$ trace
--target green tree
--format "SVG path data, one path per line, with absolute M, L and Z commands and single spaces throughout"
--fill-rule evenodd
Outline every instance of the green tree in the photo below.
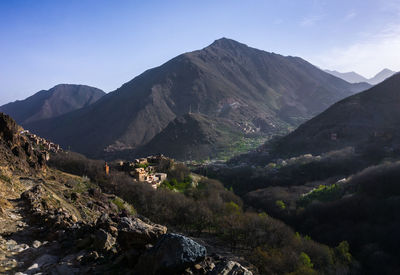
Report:
M 275 204 L 276 204 L 277 207 L 279 207 L 279 209 L 284 210 L 286 209 L 286 207 L 285 203 L 281 200 L 277 200 Z
M 306 267 L 313 268 L 314 265 L 313 264 L 311 261 L 310 257 L 306 254 L 307 253 L 302 252 L 301 251 L 300 258 L 301 265 Z
M 339 243 L 339 245 L 335 248 L 335 252 L 338 258 L 339 259 L 344 263 L 348 264 L 352 262 L 352 256 L 350 252 L 350 247 L 348 242 L 347 241 L 343 241 Z

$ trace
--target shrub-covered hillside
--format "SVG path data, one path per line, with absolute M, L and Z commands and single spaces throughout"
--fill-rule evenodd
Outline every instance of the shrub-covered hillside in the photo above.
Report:
M 70 172 L 87 174 L 105 190 L 114 192 L 133 205 L 139 214 L 147 217 L 158 223 L 164 224 L 174 229 L 201 239 L 213 240 L 221 246 L 238 255 L 242 255 L 263 274 L 326 274 L 347 273 L 355 266 L 346 242 L 338 242 L 333 248 L 320 244 L 300 235 L 281 222 L 263 213 L 258 213 L 244 210 L 242 200 L 230 191 L 226 190 L 220 182 L 203 177 L 199 179 L 197 185 L 188 185 L 182 191 L 170 190 L 171 183 L 165 184 L 165 188 L 154 189 L 143 183 L 134 183 L 130 177 L 123 173 L 112 171 L 109 177 L 105 177 L 99 162 L 87 160 L 81 156 L 70 153 L 58 157 L 52 161 L 51 165 Z M 170 166 L 165 168 L 178 174 L 175 167 L 180 167 L 182 179 L 187 180 L 185 173 L 190 173 L 185 167 L 171 161 Z

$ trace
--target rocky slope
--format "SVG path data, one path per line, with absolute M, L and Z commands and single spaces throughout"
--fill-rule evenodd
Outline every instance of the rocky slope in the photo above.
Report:
M 0 273 L 7 274 L 180 274 L 253 274 L 239 264 L 217 256 L 209 256 L 204 246 L 182 235 L 167 233 L 168 229 L 164 226 L 152 223 L 148 219 L 138 216 L 133 207 L 116 196 L 102 193 L 96 184 L 92 183 L 88 178 L 70 175 L 47 167 L 43 155 L 21 132 L 21 129 L 10 117 L 0 113 L 0 243 Z
M 15 119 L 19 124 L 24 125 L 27 123 L 44 119 L 53 118 L 89 105 L 95 102 L 105 95 L 105 93 L 99 89 L 83 85 L 61 84 L 47 90 L 43 90 L 25 99 L 26 100 L 17 101 L 0 106 L 0 111 L 9 115 Z
M 29 123 L 26 127 L 64 146 L 91 156 L 140 148 L 153 140 L 176 119 L 188 113 L 198 113 L 207 117 L 208 123 L 218 123 L 219 119 L 228 120 L 229 131 L 240 132 L 242 137 L 250 132 L 257 132 L 263 135 L 286 132 L 319 113 L 338 100 L 367 88 L 365 84 L 351 84 L 324 72 L 299 57 L 287 57 L 255 49 L 235 41 L 223 38 L 200 50 L 183 54 L 158 67 L 145 72 L 88 107 L 57 118 Z M 198 143 L 192 143 L 192 148 L 198 147 Z M 173 145 L 164 140 L 163 145 Z M 208 149 L 213 148 L 205 143 Z M 213 135 L 214 141 L 219 139 Z

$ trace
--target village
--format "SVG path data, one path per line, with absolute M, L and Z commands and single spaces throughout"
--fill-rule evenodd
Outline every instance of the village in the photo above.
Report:
M 155 189 L 159 188 L 162 182 L 167 179 L 167 173 L 161 173 L 157 171 L 157 167 L 158 167 L 162 160 L 167 160 L 167 158 L 162 155 L 155 156 L 149 156 L 145 158 L 139 158 L 132 161 L 118 161 L 111 164 L 105 163 L 105 171 L 106 175 L 110 175 L 110 167 L 119 171 L 123 171 L 131 176 L 135 182 L 141 182 L 149 184 Z
M 166 160 L 168 159 L 161 154 L 156 156 L 149 156 L 145 158 L 139 158 L 132 161 L 117 161 L 110 164 L 106 162 L 104 167 L 106 175 L 110 175 L 110 168 L 127 173 L 132 177 L 134 182 L 141 182 L 149 184 L 155 189 L 160 188 L 161 183 L 167 179 L 167 174 L 158 172 L 156 168 L 158 167 L 162 160 Z M 32 133 L 28 130 L 21 130 L 20 134 L 27 137 L 32 143 L 38 147 L 38 149 L 44 153 L 47 162 L 50 158 L 50 153 L 56 153 L 63 152 L 63 149 L 59 145 L 49 141 Z
M 50 153 L 56 153 L 63 152 L 63 150 L 59 145 L 49 141 L 32 133 L 31 134 L 29 130 L 21 130 L 19 133 L 27 138 L 37 147 L 36 149 L 42 152 L 44 155 L 45 160 L 48 161 L 50 160 Z
M 30 133 L 30 131 L 28 130 L 23 130 L 19 133 L 22 135 L 24 135 L 36 145 L 43 151 L 56 153 L 61 152 L 63 151 L 60 145 L 56 144 L 36 135 L 37 134 Z
M 161 183 L 167 179 L 167 173 L 162 173 L 157 171 L 158 166 L 162 160 L 167 160 L 167 158 L 161 154 L 156 156 L 150 156 L 143 158 L 139 158 L 132 161 L 117 161 L 110 164 L 106 162 L 104 167 L 106 175 L 110 175 L 110 168 L 127 173 L 132 177 L 134 182 L 141 182 L 149 184 L 155 189 L 160 188 Z M 20 134 L 25 136 L 45 154 L 46 161 L 50 160 L 50 153 L 56 153 L 63 152 L 63 149 L 59 145 L 49 141 L 32 133 L 28 130 L 21 130 Z

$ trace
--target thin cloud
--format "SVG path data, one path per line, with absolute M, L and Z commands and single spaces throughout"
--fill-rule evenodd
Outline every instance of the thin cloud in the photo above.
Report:
M 396 71 L 400 71 L 400 24 L 395 25 L 390 25 L 379 33 L 369 37 L 369 39 L 366 39 L 341 48 L 335 48 L 326 52 L 322 55 L 318 56 L 314 59 L 316 64 L 322 67 L 342 71 L 355 71 L 367 76 L 373 76 L 379 69 L 388 68 Z
M 349 21 L 353 19 L 357 16 L 357 13 L 353 11 L 350 12 L 345 16 L 344 21 Z

